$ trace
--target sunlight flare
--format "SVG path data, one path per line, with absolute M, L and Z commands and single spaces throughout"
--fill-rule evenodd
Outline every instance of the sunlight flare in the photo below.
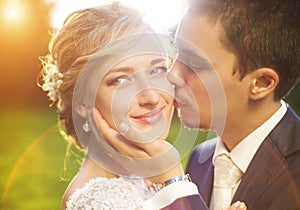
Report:
M 182 13 L 187 5 L 186 0 L 139 0 L 118 0 L 122 3 L 135 7 L 145 15 L 145 21 L 149 22 L 153 26 L 159 28 L 168 28 L 176 25 Z M 113 1 L 114 0 L 91 0 L 87 1 L 79 0 L 44 0 L 47 2 L 54 3 L 54 8 L 51 17 L 52 26 L 59 29 L 62 25 L 64 20 L 68 14 L 79 9 L 98 6 L 101 4 L 106 3 Z
M 22 13 L 24 13 L 24 5 L 19 1 L 7 1 L 5 7 L 4 5 L 4 10 L 2 14 L 4 14 L 7 21 L 14 21 L 22 19 Z

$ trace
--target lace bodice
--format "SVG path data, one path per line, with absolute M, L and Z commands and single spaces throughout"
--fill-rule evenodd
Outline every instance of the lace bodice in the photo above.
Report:
M 77 189 L 70 197 L 67 203 L 67 210 L 108 210 L 115 209 L 134 210 L 143 209 L 143 201 L 150 197 L 151 195 L 146 186 L 141 178 L 135 176 L 126 177 L 114 178 L 111 179 L 99 177 L 92 179 L 88 182 L 81 188 Z

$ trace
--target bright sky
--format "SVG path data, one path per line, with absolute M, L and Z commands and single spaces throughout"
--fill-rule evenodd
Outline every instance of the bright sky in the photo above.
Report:
M 145 16 L 145 20 L 157 27 L 169 27 L 175 25 L 179 19 L 186 6 L 186 0 L 118 0 L 123 3 L 129 4 L 139 9 Z M 47 2 L 54 2 L 55 4 L 54 10 L 52 14 L 52 25 L 57 28 L 61 28 L 63 21 L 68 14 L 75 10 L 89 7 L 98 6 L 102 3 L 108 2 L 113 0 L 44 0 Z

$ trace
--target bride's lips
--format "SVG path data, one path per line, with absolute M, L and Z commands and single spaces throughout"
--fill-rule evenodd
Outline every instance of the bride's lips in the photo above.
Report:
M 159 121 L 161 118 L 163 114 L 162 113 L 162 109 L 156 109 L 144 114 L 136 116 L 132 116 L 132 118 L 133 118 L 140 121 L 140 122 L 148 124 L 153 124 Z

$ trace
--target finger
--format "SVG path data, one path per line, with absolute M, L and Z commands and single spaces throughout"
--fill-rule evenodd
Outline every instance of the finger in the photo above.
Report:
M 237 201 L 228 208 L 225 210 L 247 210 L 247 208 L 244 202 Z
M 245 203 L 243 202 L 241 202 L 238 207 L 237 209 L 240 210 L 247 210 L 247 207 Z
M 224 209 L 227 210 L 237 210 L 239 205 L 240 205 L 241 202 L 239 201 L 237 201 L 234 203 L 229 207 Z
M 140 148 L 133 144 L 121 135 L 115 130 L 111 128 L 103 118 L 99 111 L 95 108 L 93 110 L 93 116 L 96 126 L 95 130 L 99 131 L 106 141 L 109 144 L 116 150 L 122 154 L 131 157 L 146 158 L 150 156 L 144 151 Z
M 120 141 L 122 137 L 122 136 L 119 135 L 118 132 L 111 128 L 103 118 L 99 111 L 98 110 L 94 108 L 91 113 L 93 122 L 95 122 L 96 126 L 97 127 L 94 127 L 95 132 L 100 132 L 100 133 L 105 139 L 110 140 L 107 142 L 111 142 Z M 92 124 L 93 126 L 93 123 Z

